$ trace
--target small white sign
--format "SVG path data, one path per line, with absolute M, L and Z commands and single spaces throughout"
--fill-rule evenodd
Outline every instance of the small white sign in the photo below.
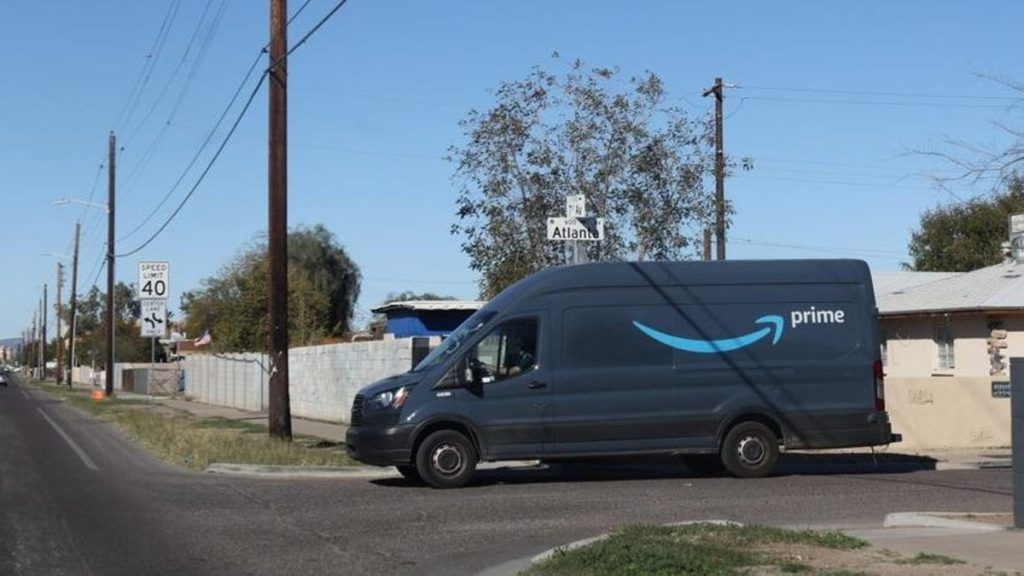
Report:
M 140 324 L 142 337 L 149 337 L 162 338 L 166 336 L 167 320 L 166 300 L 162 299 L 146 299 L 141 301 L 141 311 Z
M 140 300 L 151 299 L 167 299 L 169 290 L 169 262 L 163 261 L 138 262 L 138 287 Z
M 552 217 L 547 220 L 547 240 L 564 240 L 597 241 L 604 239 L 604 229 L 605 219 L 589 217 L 578 218 L 568 217 Z
M 1010 216 L 1010 233 L 1012 237 L 1017 235 L 1024 234 L 1024 214 L 1018 214 Z
M 566 217 L 573 218 L 577 218 L 586 216 L 586 197 L 582 194 L 578 194 L 576 195 L 568 195 L 566 198 Z

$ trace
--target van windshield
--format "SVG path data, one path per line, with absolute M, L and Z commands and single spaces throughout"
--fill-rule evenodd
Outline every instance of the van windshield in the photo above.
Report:
M 492 310 L 480 310 L 465 321 L 440 344 L 425 357 L 411 372 L 421 372 L 445 361 L 453 353 L 460 348 L 464 341 L 484 326 L 494 318 L 497 312 Z

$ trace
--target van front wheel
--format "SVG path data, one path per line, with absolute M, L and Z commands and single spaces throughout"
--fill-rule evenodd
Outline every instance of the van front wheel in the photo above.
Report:
M 752 421 L 746 421 L 738 424 L 729 431 L 722 444 L 721 453 L 722 462 L 727 470 L 734 476 L 741 478 L 760 478 L 768 475 L 773 469 L 779 454 L 779 445 L 777 437 L 772 430 L 763 424 Z
M 464 486 L 473 474 L 477 463 L 476 452 L 471 442 L 462 433 L 452 430 L 440 430 L 429 435 L 419 446 L 416 456 L 416 468 L 423 481 L 434 488 L 454 488 Z

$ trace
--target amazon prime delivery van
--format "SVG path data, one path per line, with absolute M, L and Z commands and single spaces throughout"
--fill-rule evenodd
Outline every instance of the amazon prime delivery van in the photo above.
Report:
M 785 260 L 765 261 L 603 263 L 547 269 L 515 283 L 475 313 L 410 372 L 365 386 L 355 398 L 346 440 L 351 456 L 368 464 L 396 466 L 402 474 L 435 487 L 456 487 L 467 483 L 479 461 L 522 459 L 556 460 L 602 456 L 664 453 L 686 456 L 692 462 L 715 462 L 740 478 L 769 475 L 783 445 L 786 449 L 827 448 L 881 445 L 900 440 L 892 431 L 885 411 L 877 313 L 869 269 L 864 262 L 852 260 Z

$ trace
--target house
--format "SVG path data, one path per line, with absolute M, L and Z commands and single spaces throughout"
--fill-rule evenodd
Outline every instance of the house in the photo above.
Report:
M 1024 260 L 1019 249 L 1015 256 L 1000 264 L 965 273 L 873 272 L 882 336 L 881 354 L 886 374 L 886 401 L 895 429 L 905 435 L 901 448 L 990 448 L 1010 446 L 1009 357 L 1024 357 Z
M 397 338 L 428 336 L 447 336 L 465 320 L 486 303 L 481 301 L 437 300 L 418 300 L 410 301 L 391 302 L 372 310 L 375 313 L 386 315 L 385 334 L 390 334 Z

